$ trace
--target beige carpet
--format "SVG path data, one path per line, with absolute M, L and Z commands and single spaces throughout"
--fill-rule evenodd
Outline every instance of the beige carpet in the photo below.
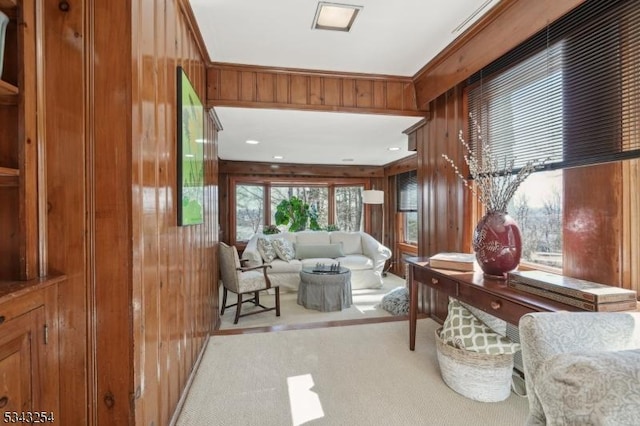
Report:
M 430 319 L 418 320 L 416 351 L 408 350 L 408 323 L 403 321 L 350 326 L 222 336 L 212 336 L 177 422 L 179 426 L 243 425 L 277 426 L 288 425 L 400 425 L 524 425 L 528 410 L 527 400 L 512 393 L 506 401 L 495 403 L 481 403 L 466 398 L 449 389 L 440 377 L 434 346 L 434 331 L 439 325 Z
M 238 324 L 234 326 L 235 307 L 226 310 L 221 319 L 220 330 L 230 329 L 295 324 L 304 324 L 316 322 L 350 320 L 393 316 L 377 306 L 385 294 L 394 289 L 405 284 L 405 279 L 392 274 L 388 274 L 384 279 L 383 287 L 379 289 L 352 290 L 353 304 L 350 308 L 337 312 L 322 312 L 311 309 L 307 309 L 297 303 L 297 292 L 281 293 L 281 317 L 276 317 L 274 311 L 249 316 L 240 318 Z M 266 306 L 275 306 L 274 296 L 263 293 L 260 297 L 261 303 Z M 235 303 L 237 295 L 228 292 L 228 303 Z M 250 312 L 254 306 L 250 304 L 244 304 L 242 312 Z M 219 300 L 223 301 L 221 295 Z

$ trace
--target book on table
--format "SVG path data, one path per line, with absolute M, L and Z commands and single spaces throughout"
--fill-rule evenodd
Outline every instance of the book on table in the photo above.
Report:
M 508 285 L 519 290 L 532 292 L 537 289 L 547 292 L 557 294 L 581 301 L 590 303 L 596 306 L 615 303 L 625 306 L 630 306 L 637 301 L 637 291 L 607 285 L 547 272 L 541 271 L 515 271 L 508 273 Z M 607 308 L 603 307 L 602 309 L 588 309 L 591 310 L 603 310 Z M 536 294 L 540 294 L 539 290 Z
M 554 292 L 541 288 L 532 286 L 527 284 L 523 284 L 509 279 L 508 286 L 516 290 L 540 296 L 552 300 L 589 311 L 610 312 L 625 311 L 637 309 L 637 302 L 634 300 L 627 300 L 615 302 L 603 303 L 598 304 L 581 299 Z
M 467 272 L 471 272 L 474 271 L 475 254 L 451 252 L 444 252 L 431 256 L 429 259 L 429 266 L 433 268 L 455 270 Z

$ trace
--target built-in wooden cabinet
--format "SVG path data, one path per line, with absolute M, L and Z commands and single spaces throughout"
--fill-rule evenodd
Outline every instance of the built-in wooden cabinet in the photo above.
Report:
M 46 259 L 39 255 L 47 241 L 37 233 L 45 228 L 39 220 L 39 211 L 44 204 L 45 187 L 38 187 L 38 176 L 44 168 L 45 158 L 38 158 L 38 147 L 41 142 L 38 135 L 36 33 L 37 29 L 36 0 L 0 0 L 0 10 L 10 18 L 6 33 L 2 72 L 0 76 L 0 403 L 1 423 L 51 423 L 59 411 L 58 287 L 65 277 L 59 274 L 46 275 Z
M 0 411 L 14 417 L 0 419 L 5 422 L 28 423 L 29 416 L 35 422 L 41 417 L 46 415 L 46 424 L 55 419 L 59 409 L 59 394 L 58 390 L 59 374 L 57 366 L 58 352 L 57 291 L 58 282 L 63 281 L 61 277 L 57 279 L 43 279 L 5 283 L 0 291 Z M 24 420 L 19 421 L 22 415 Z
M 13 280 L 28 280 L 36 278 L 38 274 L 38 210 L 37 165 L 36 85 L 35 2 L 31 0 L 0 0 L 0 8 L 10 19 L 7 29 L 2 75 L 0 77 L 0 284 Z

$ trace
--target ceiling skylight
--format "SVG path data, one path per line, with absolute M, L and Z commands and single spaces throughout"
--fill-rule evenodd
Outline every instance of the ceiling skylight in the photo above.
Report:
M 340 31 L 349 32 L 359 11 L 363 8 L 360 6 L 323 2 L 319 2 L 314 19 L 312 27 L 314 29 L 318 29 Z

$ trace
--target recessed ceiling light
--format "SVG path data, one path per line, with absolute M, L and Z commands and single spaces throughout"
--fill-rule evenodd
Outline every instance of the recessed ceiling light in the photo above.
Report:
M 389 147 L 388 150 L 391 151 L 398 151 L 401 149 L 398 147 Z
M 284 158 L 283 156 L 279 155 L 275 155 L 274 154 L 273 159 L 280 160 Z
M 260 143 L 259 141 L 255 140 L 246 140 L 246 142 L 247 144 L 256 145 Z
M 340 31 L 349 32 L 359 11 L 364 7 L 360 6 L 323 2 L 319 2 L 313 22 L 312 29 L 316 29 Z

